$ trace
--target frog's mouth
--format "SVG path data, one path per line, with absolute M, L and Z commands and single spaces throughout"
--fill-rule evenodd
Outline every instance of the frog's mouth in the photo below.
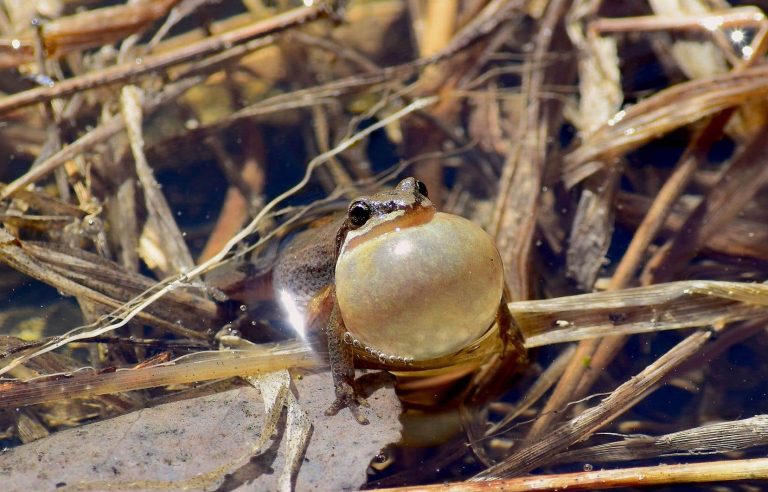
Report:
M 434 216 L 437 210 L 432 206 L 423 206 L 419 204 L 408 210 L 399 210 L 380 216 L 374 216 L 361 228 L 347 232 L 340 254 L 351 251 L 357 246 L 368 240 L 378 237 L 384 234 L 398 231 L 407 228 L 428 223 Z

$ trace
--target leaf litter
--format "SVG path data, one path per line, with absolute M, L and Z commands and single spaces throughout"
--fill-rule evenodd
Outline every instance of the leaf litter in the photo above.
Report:
M 260 490 L 354 490 L 366 482 L 368 464 L 386 446 L 400 438 L 400 403 L 391 388 L 380 388 L 369 397 L 372 407 L 366 413 L 370 423 L 361 433 L 350 431 L 349 417 L 342 413 L 329 418 L 323 414 L 333 400 L 330 373 L 324 372 L 292 379 L 283 371 L 253 379 L 254 387 L 240 387 L 148 407 L 125 415 L 59 432 L 43 439 L 5 451 L 0 456 L 0 474 L 7 492 L 36 488 L 51 490 Z
M 381 438 L 369 428 L 350 427 L 344 413 L 328 419 L 311 402 L 332 395 L 330 381 L 305 388 L 300 368 L 316 370 L 323 361 L 296 341 L 216 351 L 217 306 L 223 294 L 200 280 L 210 269 L 249 255 L 257 259 L 313 206 L 279 207 L 313 186 L 329 197 L 355 197 L 385 181 L 369 150 L 384 132 L 408 171 L 427 183 L 435 201 L 484 225 L 497 237 L 514 301 L 509 305 L 530 347 L 545 346 L 519 380 L 490 381 L 522 399 L 493 401 L 487 409 L 462 409 L 467 436 L 426 457 L 405 449 L 391 476 L 373 475 L 373 485 L 454 481 L 465 490 L 499 478 L 511 491 L 531 469 L 556 473 L 583 459 L 623 460 L 740 451 L 764 445 L 764 418 L 735 419 L 768 409 L 748 402 L 760 388 L 766 297 L 765 282 L 765 173 L 759 170 L 764 151 L 766 23 L 762 5 L 732 7 L 724 1 L 650 2 L 631 6 L 591 0 L 507 1 L 396 1 L 334 2 L 299 8 L 246 1 L 232 13 L 216 1 L 140 1 L 117 5 L 71 2 L 4 2 L 0 12 L 2 84 L 0 140 L 9 151 L 8 185 L 0 185 L 0 261 L 74 299 L 84 323 L 75 330 L 46 315 L 15 323 L 29 305 L 2 314 L 0 436 L 17 445 L 0 460 L 61 440 L 68 469 L 103 468 L 104 481 L 71 487 L 126 483 L 113 476 L 147 451 L 144 447 L 111 469 L 104 457 L 88 456 L 78 437 L 124 421 L 116 435 L 128 436 L 147 414 L 170 405 L 214 405 L 214 417 L 177 426 L 174 412 L 156 436 L 172 449 L 176 434 L 208 429 L 203 452 L 183 455 L 205 487 L 323 488 L 323 473 L 350 477 L 339 488 L 362 486 L 370 458 L 391 436 L 367 450 L 360 443 Z M 172 208 L 174 191 L 157 183 L 163 172 L 194 168 L 205 183 L 208 156 L 213 154 L 228 182 L 219 218 L 200 258 L 194 263 L 189 232 Z M 766 464 L 743 454 L 698 468 L 618 469 L 613 479 L 586 471 L 547 477 L 549 486 L 736 480 L 765 475 Z M 255 427 L 241 431 L 240 449 L 219 451 L 210 440 L 236 411 Z M 261 389 L 227 389 L 199 398 L 187 385 L 239 376 Z M 309 458 L 314 445 L 343 445 L 344 452 L 361 449 L 358 464 Z M 683 156 L 659 162 L 642 154 L 684 133 Z M 300 173 L 290 178 L 291 158 L 273 156 L 274 142 L 284 149 L 301 146 Z M 692 403 L 653 409 L 654 392 L 684 394 Z M 642 85 L 651 58 L 666 78 L 659 87 Z M 708 152 L 725 141 L 735 147 L 722 166 Z M 175 486 L 167 476 L 151 483 L 132 477 L 134 487 Z M 301 481 L 312 462 L 320 464 L 320 481 Z M 717 447 L 713 434 L 730 431 L 735 439 Z M 717 379 L 721 374 L 742 370 L 743 361 L 753 361 L 740 377 Z M 3 271 L 10 293 L 24 283 Z M 28 27 L 36 14 L 50 18 L 36 31 Z M 684 337 L 664 330 L 705 327 Z M 462 361 L 494 355 L 469 349 Z M 194 15 L 203 22 L 190 29 L 179 22 Z M 182 461 L 170 451 L 165 474 Z M 204 467 L 208 452 L 222 461 Z M 46 481 L 53 465 L 34 476 Z M 381 418 L 395 424 L 397 409 Z M 560 349 L 549 344 L 583 340 Z M 56 403 L 62 393 L 78 399 Z M 615 443 L 594 444 L 610 435 Z M 73 448 L 84 458 L 74 463 Z

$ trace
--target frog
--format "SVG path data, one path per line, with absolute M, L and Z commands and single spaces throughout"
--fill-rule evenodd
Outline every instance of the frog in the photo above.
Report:
M 437 210 L 424 183 L 408 176 L 392 188 L 351 200 L 344 213 L 322 220 L 285 241 L 274 262 L 268 284 L 292 330 L 298 337 L 310 340 L 324 338 L 334 384 L 335 400 L 325 413 L 332 416 L 347 407 L 360 424 L 369 423 L 361 408 L 367 405 L 355 383 L 355 368 L 380 369 L 400 377 L 440 375 L 459 366 L 471 371 L 491 362 L 513 368 L 525 366 L 526 353 L 520 333 L 507 306 L 508 298 L 500 256 L 491 237 L 482 228 L 465 218 Z M 265 281 L 250 282 L 239 285 L 247 292 L 264 291 Z

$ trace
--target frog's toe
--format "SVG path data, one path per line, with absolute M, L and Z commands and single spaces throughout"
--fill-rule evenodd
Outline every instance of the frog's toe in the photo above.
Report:
M 345 384 L 341 391 L 337 392 L 336 400 L 331 405 L 324 413 L 329 416 L 335 415 L 343 408 L 347 407 L 360 425 L 366 425 L 369 423 L 368 419 L 364 416 L 361 410 L 361 406 L 369 406 L 368 402 L 363 398 L 356 395 L 353 388 Z
M 350 411 L 360 425 L 365 425 L 369 424 L 369 420 L 364 416 L 362 412 L 359 403 L 354 405 L 348 405 Z M 366 405 L 367 407 L 367 402 Z

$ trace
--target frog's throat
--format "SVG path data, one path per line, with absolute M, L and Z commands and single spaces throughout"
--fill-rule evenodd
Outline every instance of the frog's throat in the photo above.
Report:
M 374 216 L 361 228 L 347 232 L 340 253 L 342 255 L 353 250 L 357 246 L 368 240 L 394 231 L 427 223 L 434 217 L 436 210 L 432 207 L 422 207 L 418 206 L 409 210 L 397 210 L 382 216 Z

